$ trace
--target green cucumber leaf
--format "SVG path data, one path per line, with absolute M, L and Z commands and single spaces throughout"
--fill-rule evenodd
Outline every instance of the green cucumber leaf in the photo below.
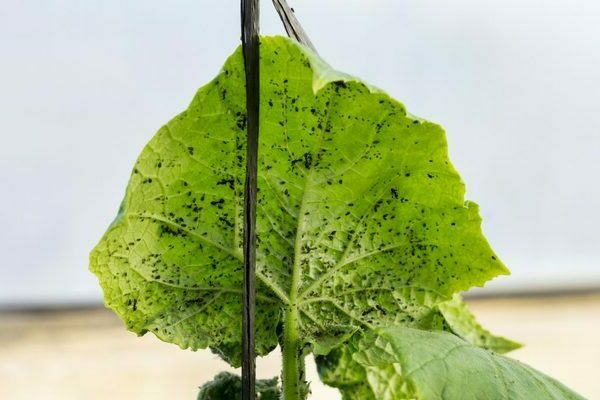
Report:
M 404 106 L 384 93 L 335 70 L 293 40 L 281 37 L 261 38 L 261 108 L 257 224 L 257 354 L 266 354 L 278 344 L 284 312 L 298 313 L 298 325 L 284 328 L 296 330 L 305 343 L 325 353 L 354 331 L 394 324 L 419 327 L 440 324 L 436 304 L 507 271 L 482 235 L 478 206 L 464 200 L 464 185 L 448 159 L 445 134 L 440 126 L 408 115 Z M 194 349 L 210 347 L 233 365 L 240 363 L 243 193 L 245 157 L 245 106 L 243 60 L 239 48 L 228 60 L 217 77 L 198 92 L 188 109 L 162 127 L 137 159 L 119 214 L 91 255 L 91 270 L 99 277 L 107 305 L 123 319 L 129 329 L 141 335 L 150 330 L 162 340 Z
M 241 400 L 242 386 L 241 378 L 237 375 L 227 372 L 221 372 L 211 381 L 204 384 L 200 389 L 197 400 Z M 278 386 L 278 378 L 264 380 L 256 380 L 256 390 L 257 400 L 280 400 L 281 391 Z
M 480 325 L 470 311 L 460 295 L 456 294 L 451 301 L 441 303 L 437 306 L 444 318 L 450 331 L 472 344 L 479 347 L 491 350 L 498 353 L 503 354 L 522 347 L 521 344 L 506 338 L 494 335 Z
M 364 336 L 358 344 L 359 350 L 352 358 L 366 369 L 367 378 L 377 400 L 398 400 L 405 399 L 428 400 L 480 400 L 484 399 L 503 400 L 529 400 L 533 399 L 564 400 L 584 399 L 555 380 L 532 368 L 517 361 L 473 345 L 450 333 L 437 331 L 426 331 L 403 327 L 379 328 Z M 398 381 L 388 378 L 391 370 L 397 371 L 404 380 Z M 408 390 L 409 396 L 398 395 Z

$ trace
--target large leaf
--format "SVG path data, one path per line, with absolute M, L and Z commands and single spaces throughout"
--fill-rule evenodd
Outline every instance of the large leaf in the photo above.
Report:
M 240 376 L 227 372 L 221 372 L 211 381 L 204 384 L 200 389 L 197 400 L 242 400 L 242 382 Z M 257 400 L 279 400 L 281 392 L 278 386 L 278 378 L 264 380 L 256 380 L 256 390 Z
M 464 186 L 448 159 L 445 135 L 440 126 L 408 115 L 401 104 L 381 92 L 336 71 L 294 41 L 280 37 L 261 38 L 261 108 L 258 213 L 258 257 L 257 352 L 263 355 L 276 346 L 284 314 L 293 315 L 284 329 L 293 330 L 308 344 L 317 344 L 324 353 L 335 344 L 335 339 L 361 329 L 391 324 L 428 327 L 439 323 L 435 305 L 457 293 L 507 272 L 481 233 L 478 206 L 464 200 Z M 132 331 L 142 334 L 150 330 L 163 340 L 194 349 L 210 346 L 235 365 L 239 362 L 242 265 L 242 202 L 245 156 L 245 108 L 243 62 L 239 49 L 229 58 L 218 77 L 199 91 L 187 110 L 162 127 L 138 158 L 118 216 L 91 255 L 91 270 L 99 276 L 107 305 L 116 311 Z
M 359 350 L 353 358 L 366 369 L 367 378 L 377 400 L 400 400 L 405 399 L 428 400 L 529 400 L 535 399 L 554 400 L 574 400 L 583 398 L 555 380 L 522 363 L 475 346 L 447 332 L 434 332 L 401 327 L 379 329 L 365 336 L 359 344 Z M 399 371 L 404 380 L 398 381 L 389 378 L 388 373 L 391 370 Z M 411 395 L 398 395 L 403 392 Z

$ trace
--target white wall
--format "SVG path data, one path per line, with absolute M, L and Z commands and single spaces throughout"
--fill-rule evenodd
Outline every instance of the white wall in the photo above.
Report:
M 450 0 L 290 0 L 321 54 L 334 66 L 383 88 L 407 105 L 410 112 L 442 124 L 447 129 L 452 159 L 468 185 L 468 197 L 481 205 L 485 231 L 496 250 L 513 270 L 513 277 L 498 280 L 496 288 L 544 287 L 550 285 L 600 284 L 599 238 L 600 210 L 600 111 L 600 3 L 596 0 Z M 0 215 L 4 223 L 0 235 L 0 303 L 54 301 L 97 301 L 101 296 L 94 277 L 87 272 L 87 255 L 117 211 L 132 164 L 144 144 L 163 123 L 185 107 L 197 88 L 212 78 L 239 40 L 238 0 L 143 1 L 5 0 L 0 5 Z M 263 0 L 263 32 L 283 33 L 269 0 Z

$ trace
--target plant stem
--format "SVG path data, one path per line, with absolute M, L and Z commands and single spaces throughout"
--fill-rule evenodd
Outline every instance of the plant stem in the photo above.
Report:
M 285 313 L 284 332 L 284 339 L 282 347 L 283 369 L 282 375 L 283 397 L 284 400 L 304 400 L 307 394 L 304 369 L 304 357 L 300 346 L 299 333 L 299 321 L 298 308 L 292 304 Z

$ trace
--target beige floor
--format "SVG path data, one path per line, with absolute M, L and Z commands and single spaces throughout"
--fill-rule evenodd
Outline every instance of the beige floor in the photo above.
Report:
M 0 399 L 21 400 L 126 400 L 179 400 L 195 398 L 196 387 L 219 371 L 227 369 L 226 365 L 208 352 L 189 352 L 161 342 L 150 336 L 139 338 L 123 330 L 119 321 L 109 312 L 102 309 L 54 314 L 0 314 Z M 481 321 L 489 328 L 525 343 L 526 347 L 513 353 L 513 356 L 557 378 L 590 399 L 600 399 L 600 295 L 591 296 L 525 299 L 473 300 L 471 304 Z M 312 362 L 309 366 L 309 377 L 313 382 L 313 399 L 334 400 L 339 398 L 335 390 L 324 387 L 318 383 Z M 279 367 L 278 354 L 259 360 L 259 375 L 265 377 L 277 375 Z

